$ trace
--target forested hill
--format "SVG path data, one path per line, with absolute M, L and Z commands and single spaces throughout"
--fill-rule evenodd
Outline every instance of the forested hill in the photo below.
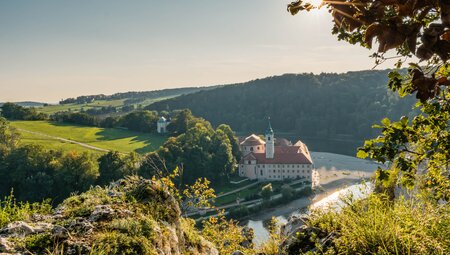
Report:
M 278 133 L 282 133 L 286 136 L 299 137 L 311 143 L 314 150 L 330 151 L 349 154 L 366 139 L 378 134 L 370 127 L 385 117 L 396 119 L 403 115 L 407 115 L 412 112 L 413 98 L 400 98 L 394 93 L 387 90 L 388 70 L 383 71 L 369 71 L 349 72 L 344 74 L 324 73 L 319 75 L 307 74 L 288 74 L 260 79 L 244 83 L 226 86 L 211 90 L 199 92 L 161 101 L 148 106 L 147 109 L 158 110 L 188 108 L 196 115 L 205 118 L 213 124 L 227 123 L 235 130 L 242 133 L 255 132 L 262 132 L 267 127 L 267 116 L 271 117 L 273 127 Z M 348 143 L 343 150 L 329 147 L 342 146 L 338 144 L 330 144 L 326 141 L 343 141 Z

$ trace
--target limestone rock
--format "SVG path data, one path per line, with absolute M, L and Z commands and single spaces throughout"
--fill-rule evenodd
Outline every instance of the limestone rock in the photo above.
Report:
M 25 222 L 21 221 L 17 221 L 9 224 L 4 228 L 0 230 L 0 234 L 5 234 L 9 236 L 18 237 L 22 237 L 30 235 L 35 233 L 35 230 L 30 225 Z
M 65 228 L 61 226 L 57 225 L 55 225 L 52 230 L 51 232 L 53 236 L 54 237 L 58 239 L 66 239 L 70 237 L 69 231 Z
M 114 210 L 108 205 L 99 205 L 95 207 L 93 212 L 92 212 L 90 217 L 90 221 L 94 222 L 98 221 L 111 219 L 114 213 Z
M 70 230 L 70 232 L 78 234 L 88 234 L 92 232 L 94 228 L 94 227 L 88 220 L 84 218 L 78 217 L 79 218 L 72 219 L 65 225 L 68 230 Z
M 34 229 L 35 233 L 41 233 L 45 232 L 50 231 L 53 229 L 53 225 L 50 223 L 43 222 L 39 222 L 34 225 Z
M 5 253 L 9 253 L 14 252 L 14 248 L 12 243 L 10 242 L 5 238 L 0 237 L 0 254 Z
M 242 251 L 236 250 L 238 251 L 234 251 L 231 255 L 245 255 Z

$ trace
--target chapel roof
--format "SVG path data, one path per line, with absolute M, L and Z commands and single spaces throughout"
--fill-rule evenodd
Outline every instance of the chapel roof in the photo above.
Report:
M 264 140 L 257 136 L 258 135 L 253 134 L 248 137 L 242 142 L 241 143 L 242 146 L 248 146 L 263 145 L 265 144 Z

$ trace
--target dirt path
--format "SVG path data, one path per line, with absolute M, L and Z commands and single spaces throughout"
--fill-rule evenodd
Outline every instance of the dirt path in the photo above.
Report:
M 105 152 L 109 152 L 110 150 L 105 149 L 97 147 L 83 143 L 72 140 L 67 139 L 60 137 L 53 136 L 43 133 L 31 131 L 19 128 L 17 128 L 17 130 L 28 133 L 45 137 L 61 141 L 69 143 L 78 145 L 89 149 Z

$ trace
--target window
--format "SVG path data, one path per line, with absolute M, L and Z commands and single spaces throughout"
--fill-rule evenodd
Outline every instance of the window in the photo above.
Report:
M 272 140 L 271 139 L 270 135 L 269 137 L 268 135 L 268 141 Z
M 285 170 L 282 170 L 282 173 L 285 173 Z
M 260 173 L 261 177 L 263 174 L 263 170 L 261 168 Z
M 259 150 L 260 148 L 258 145 L 257 149 Z
M 253 147 L 250 147 L 250 151 L 253 152 Z
M 249 159 L 248 164 L 251 164 L 251 161 Z
M 269 175 L 269 178 L 271 178 L 271 175 Z
M 300 170 L 297 170 L 297 173 L 300 173 Z
M 265 168 L 265 165 L 262 165 L 263 168 Z

